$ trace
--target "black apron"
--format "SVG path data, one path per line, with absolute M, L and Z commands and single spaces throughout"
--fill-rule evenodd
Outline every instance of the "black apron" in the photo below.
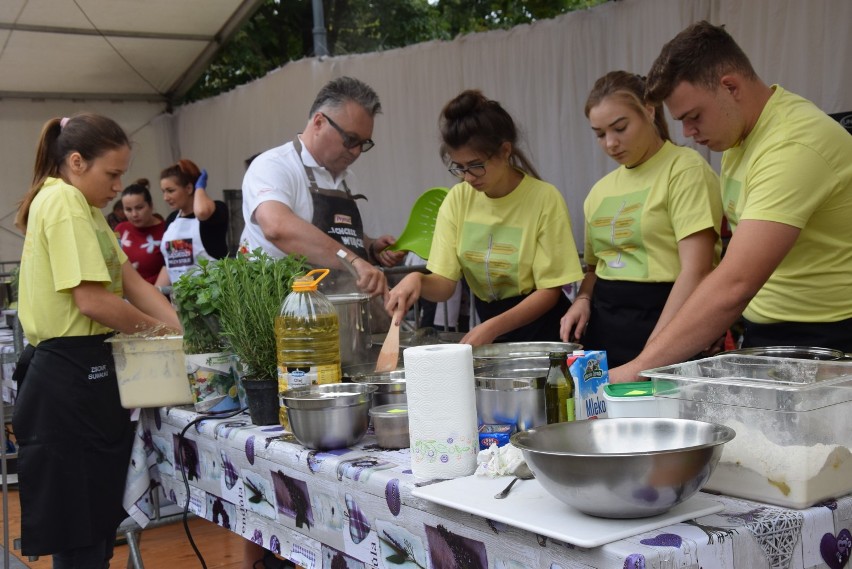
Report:
M 643 349 L 661 314 L 674 283 L 646 283 L 623 281 L 615 281 L 599 278 L 595 282 L 591 305 L 591 317 L 585 332 L 579 341 L 587 350 L 607 350 L 607 362 L 610 369 L 628 362 L 635 358 Z
M 344 181 L 342 185 L 344 191 L 332 189 L 320 188 L 311 169 L 302 162 L 309 182 L 314 211 L 311 223 L 360 257 L 369 261 L 368 254 L 365 244 L 365 239 L 362 219 L 355 199 L 367 199 L 361 194 L 353 195 Z M 297 136 L 293 143 L 301 162 L 302 144 Z
M 113 539 L 118 525 L 125 517 L 122 502 L 133 437 L 129 412 L 121 407 L 111 346 L 105 342 L 109 335 L 51 338 L 25 350 L 16 370 L 19 386 L 13 425 L 19 448 L 18 468 L 21 511 L 22 551 L 24 555 L 41 556 L 92 545 L 105 539 Z
M 793 346 L 829 348 L 846 352 L 852 352 L 852 318 L 840 321 L 824 323 L 786 322 L 767 324 L 760 324 L 745 320 L 742 347 Z
M 527 324 L 509 332 L 495 339 L 495 342 L 524 342 L 539 341 L 560 342 L 560 319 L 570 307 L 571 303 L 564 294 L 560 294 L 557 304 L 537 319 Z M 474 295 L 476 311 L 482 323 L 503 313 L 520 304 L 529 294 L 488 302 L 482 300 Z

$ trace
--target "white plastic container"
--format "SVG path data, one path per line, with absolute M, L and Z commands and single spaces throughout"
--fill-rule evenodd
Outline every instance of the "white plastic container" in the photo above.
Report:
M 609 418 L 642 417 L 656 418 L 660 417 L 659 402 L 653 395 L 653 384 L 649 381 L 605 385 L 603 393 Z
M 121 404 L 126 409 L 190 404 L 194 401 L 187 373 L 182 336 L 137 337 L 118 334 L 107 340 L 112 344 Z

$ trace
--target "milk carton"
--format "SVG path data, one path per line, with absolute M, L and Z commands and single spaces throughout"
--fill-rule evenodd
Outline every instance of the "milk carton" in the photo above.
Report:
M 578 350 L 568 357 L 568 363 L 569 371 L 574 380 L 575 390 L 576 420 L 603 418 L 607 417 L 606 402 L 604 395 L 604 388 L 608 381 L 608 369 L 606 352 L 602 350 Z

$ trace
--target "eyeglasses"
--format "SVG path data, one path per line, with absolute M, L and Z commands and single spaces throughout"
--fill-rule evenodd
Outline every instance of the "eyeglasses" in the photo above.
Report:
M 351 149 L 359 146 L 361 153 L 366 152 L 373 148 L 375 145 L 374 141 L 368 138 L 361 140 L 347 133 L 325 113 L 319 112 L 340 135 L 342 139 L 344 148 Z
M 482 163 L 472 164 L 466 167 L 456 166 L 448 168 L 448 171 L 453 175 L 463 180 L 465 176 L 468 172 L 469 173 L 476 178 L 482 177 L 486 172 L 486 167 L 484 162 Z

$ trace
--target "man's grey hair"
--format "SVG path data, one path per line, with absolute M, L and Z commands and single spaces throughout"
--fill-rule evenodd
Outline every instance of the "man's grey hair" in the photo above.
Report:
M 353 101 L 366 110 L 368 114 L 372 117 L 381 112 L 381 105 L 378 96 L 372 88 L 360 80 L 345 76 L 329 81 L 318 93 L 310 109 L 309 118 L 313 116 L 322 108 L 338 108 L 349 101 Z

